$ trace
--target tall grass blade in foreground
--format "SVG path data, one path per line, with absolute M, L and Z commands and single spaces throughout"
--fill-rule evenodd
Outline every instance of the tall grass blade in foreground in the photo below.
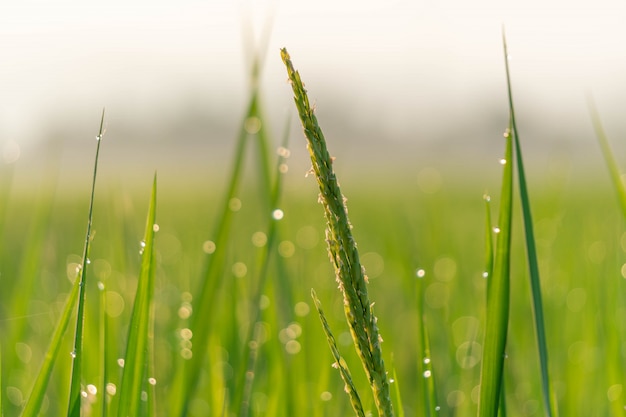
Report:
M 510 258 L 511 236 L 513 158 L 511 133 L 509 128 L 505 135 L 506 142 L 502 186 L 497 238 L 493 272 L 488 285 L 486 328 L 483 355 L 481 363 L 481 371 L 480 392 L 478 408 L 478 417 L 496 417 L 501 394 L 504 361 L 508 327 L 510 288 Z
M 534 235 L 533 223 L 520 143 L 516 122 L 512 94 L 508 54 L 506 40 L 503 34 L 503 41 L 510 116 L 517 166 L 517 171 L 525 234 L 526 247 L 533 306 L 535 331 L 536 335 L 541 374 L 544 409 L 548 417 L 552 417 L 554 415 L 551 403 L 553 397 L 550 383 L 548 365 L 548 355 L 540 280 L 537 253 Z
M 294 94 L 295 102 L 304 130 L 315 176 L 320 190 L 320 199 L 323 205 L 327 224 L 326 236 L 330 258 L 335 270 L 337 280 L 344 297 L 344 310 L 357 352 L 362 362 L 374 395 L 375 404 L 381 417 L 393 416 L 393 406 L 390 398 L 388 381 L 382 354 L 381 339 L 368 296 L 365 271 L 360 262 L 356 244 L 353 238 L 344 199 L 332 167 L 332 160 L 327 150 L 325 139 L 312 109 L 298 72 L 294 70 L 289 54 L 283 47 L 280 54 L 287 70 Z
M 83 348 L 84 315 L 85 307 L 85 290 L 87 279 L 87 266 L 89 262 L 89 255 L 92 236 L 91 232 L 96 179 L 97 175 L 98 160 L 100 148 L 104 131 L 104 118 L 105 112 L 103 108 L 99 132 L 97 138 L 97 143 L 93 174 L 92 185 L 85 242 L 83 252 L 82 263 L 77 278 L 79 283 L 78 306 L 75 331 L 74 346 L 72 353 L 72 368 L 68 416 L 75 417 L 80 417 L 81 401 L 81 384 L 82 372 Z
M 352 377 L 347 364 L 341 356 L 337 347 L 335 339 L 321 307 L 321 303 L 318 298 L 314 290 L 311 290 L 311 294 L 330 348 L 335 362 L 333 366 L 337 368 L 340 372 L 341 377 L 345 384 L 345 392 L 349 395 L 352 407 L 358 417 L 365 417 L 365 415 L 359 395 L 353 382 Z
M 50 344 L 46 353 L 40 370 L 37 376 L 22 413 L 22 417 L 35 417 L 38 415 L 44 399 L 53 368 L 61 350 L 63 337 L 67 328 L 74 309 L 79 291 L 79 284 L 80 282 L 77 276 L 60 317 L 55 327 Z
M 155 222 L 157 181 L 155 173 L 146 225 L 144 239 L 141 243 L 142 258 L 141 269 L 131 319 L 124 363 L 124 370 L 121 383 L 118 416 L 122 417 L 144 415 L 140 411 L 142 391 L 147 391 L 148 384 L 152 385 L 156 382 L 153 377 L 148 377 L 148 363 L 151 359 L 152 349 L 149 336 L 151 324 L 151 313 L 153 302 L 155 267 L 154 244 L 155 231 L 159 229 Z
M 602 124 L 596 107 L 591 97 L 588 97 L 588 104 L 594 129 L 598 140 L 613 183 L 615 188 L 624 219 L 626 219 L 626 188 L 622 180 L 618 166 L 612 151 Z

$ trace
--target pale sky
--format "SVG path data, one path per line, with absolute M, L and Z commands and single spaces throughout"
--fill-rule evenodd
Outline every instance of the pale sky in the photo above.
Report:
M 352 125 L 384 132 L 387 139 L 406 140 L 416 128 L 426 137 L 440 130 L 444 135 L 449 125 L 493 118 L 494 110 L 506 115 L 504 74 L 501 37 L 502 25 L 506 28 L 518 112 L 531 120 L 545 116 L 555 125 L 578 130 L 586 118 L 585 92 L 592 92 L 608 123 L 620 124 L 622 118 L 613 110 L 626 107 L 626 7 L 622 1 L 556 1 L 536 0 L 514 1 L 405 1 L 337 0 L 243 1 L 215 0 L 145 1 L 109 0 L 101 3 L 39 0 L 0 5 L 0 143 L 13 142 L 23 146 L 48 139 L 50 126 L 95 126 L 102 106 L 107 106 L 110 124 L 146 126 L 168 120 L 196 105 L 225 122 L 237 124 L 245 106 L 248 64 L 244 49 L 247 27 L 258 38 L 264 23 L 272 16 L 271 33 L 263 75 L 263 90 L 271 117 L 281 119 L 291 104 L 286 75 L 279 56 L 279 47 L 287 47 L 322 115 L 325 110 Z

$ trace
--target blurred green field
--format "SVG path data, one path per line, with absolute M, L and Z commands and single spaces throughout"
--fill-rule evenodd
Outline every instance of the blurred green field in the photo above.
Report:
M 251 174 L 229 205 L 234 214 L 223 273 L 217 286 L 211 316 L 202 319 L 211 330 L 207 348 L 197 348 L 188 326 L 195 311 L 205 264 L 211 260 L 219 209 L 224 203 L 224 180 L 195 178 L 179 188 L 165 187 L 157 199 L 156 272 L 154 347 L 157 415 L 167 416 L 174 390 L 172 379 L 176 368 L 192 355 L 206 355 L 198 389 L 189 405 L 190 416 L 236 415 L 241 401 L 249 397 L 251 416 L 336 416 L 353 414 L 310 297 L 311 287 L 318 293 L 341 351 L 349 365 L 366 409 L 375 413 L 368 385 L 353 348 L 324 241 L 324 222 L 314 179 L 302 176 L 307 166 L 289 166 L 278 207 L 285 216 L 275 221 L 257 176 Z M 494 160 L 493 177 L 417 168 L 405 180 L 374 172 L 369 176 L 339 176 L 361 255 L 370 279 L 370 298 L 374 301 L 388 371 L 396 370 L 405 415 L 423 416 L 423 376 L 418 342 L 417 285 L 424 285 L 427 330 L 431 341 L 433 373 L 441 416 L 476 416 L 485 309 L 484 246 L 485 213 L 483 192 L 492 192 L 494 219 L 497 214 L 499 167 Z M 551 377 L 561 415 L 607 416 L 624 414 L 624 288 L 626 237 L 609 177 L 587 178 L 583 175 L 532 177 L 530 187 L 542 281 Z M 55 192 L 56 183 L 32 191 L 3 188 L 0 222 L 0 326 L 2 337 L 2 405 L 5 416 L 17 416 L 39 369 L 81 257 L 89 198 L 87 186 L 70 194 Z M 104 391 L 114 410 L 129 324 L 140 265 L 140 247 L 148 204 L 151 173 L 147 171 L 145 184 L 112 185 L 104 179 L 96 187 L 90 267 L 91 275 L 87 287 L 84 377 L 86 415 L 99 416 Z M 505 373 L 506 400 L 509 416 L 543 415 L 519 202 L 514 208 L 511 313 Z M 56 363 L 41 415 L 64 415 L 67 406 L 73 333 L 71 325 L 65 336 L 65 354 Z M 277 242 L 271 249 L 269 269 L 261 293 L 259 322 L 253 323 L 262 252 L 271 222 L 277 222 Z M 100 386 L 102 353 L 100 346 L 99 281 L 105 285 L 107 318 L 106 363 L 109 387 Z M 246 395 L 244 382 L 251 363 L 246 355 L 252 333 L 259 344 L 251 389 Z M 350 172 L 338 161 L 338 171 Z M 91 170 L 85 161 L 85 179 Z

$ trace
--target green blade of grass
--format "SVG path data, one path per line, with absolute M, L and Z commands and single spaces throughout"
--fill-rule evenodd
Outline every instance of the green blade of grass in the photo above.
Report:
M 154 244 L 154 239 L 156 227 L 156 209 L 157 179 L 155 174 L 153 184 L 144 238 L 142 242 L 142 262 L 131 319 L 124 363 L 124 369 L 120 391 L 120 398 L 118 416 L 124 417 L 141 415 L 140 410 L 142 392 L 148 383 L 146 377 L 148 365 L 152 351 L 149 345 L 150 324 L 153 301 L 155 267 Z
M 93 175 L 88 217 L 87 228 L 82 260 L 82 264 L 77 279 L 79 283 L 78 307 L 76 321 L 74 343 L 74 347 L 72 353 L 72 372 L 71 377 L 68 416 L 75 417 L 80 417 L 81 401 L 81 396 L 83 348 L 84 313 L 85 309 L 85 291 L 87 279 L 87 266 L 89 262 L 88 258 L 90 251 L 92 236 L 91 232 L 93 215 L 93 210 L 99 153 L 104 131 L 104 118 L 105 112 L 103 108 L 99 132 L 97 138 L 97 144 Z
M 293 91 L 295 103 L 303 126 L 314 171 L 320 191 L 320 199 L 323 205 L 327 224 L 327 240 L 329 253 L 344 300 L 344 310 L 357 352 L 362 362 L 374 395 L 374 400 L 380 416 L 394 416 L 393 407 L 390 396 L 388 378 L 382 355 L 381 339 L 368 296 L 364 269 L 361 265 L 356 244 L 353 238 L 344 199 L 332 167 L 332 159 L 328 152 L 325 139 L 309 101 L 298 72 L 294 70 L 289 54 L 284 47 L 281 51 L 281 57 L 286 67 Z
M 604 159 L 606 164 L 617 195 L 623 217 L 626 219 L 626 188 L 622 180 L 618 166 L 612 151 L 595 104 L 591 96 L 588 96 L 588 106 L 596 136 L 600 145 Z
M 205 356 L 199 352 L 206 352 L 209 341 L 211 327 L 210 323 L 218 291 L 223 278 L 227 254 L 228 241 L 231 237 L 231 233 L 234 214 L 230 207 L 230 202 L 237 195 L 243 174 L 243 167 L 250 134 L 250 120 L 256 120 L 259 103 L 258 77 L 258 70 L 255 65 L 252 83 L 252 91 L 246 112 L 240 125 L 232 168 L 220 213 L 216 220 L 214 236 L 215 251 L 209 257 L 204 269 L 202 282 L 198 297 L 194 297 L 194 313 L 191 318 L 191 329 L 193 333 L 195 354 L 188 360 L 181 359 L 171 386 L 170 394 L 171 416 L 187 416 L 187 409 L 195 392 L 203 367 Z
M 394 366 L 392 371 L 393 375 L 394 389 L 396 397 L 397 411 L 397 416 L 400 417 L 405 417 L 404 409 L 403 404 L 399 382 L 397 375 L 396 369 Z
M 478 411 L 478 417 L 496 417 L 501 393 L 502 378 L 508 327 L 510 289 L 510 256 L 511 234 L 513 161 L 512 139 L 509 125 L 509 130 L 505 135 L 506 142 L 499 219 L 493 274 L 488 285 L 486 328 L 482 361 L 481 366 L 481 378 Z
M 487 293 L 487 297 L 489 297 L 489 293 L 490 283 L 492 282 L 491 278 L 493 271 L 493 250 L 494 252 L 493 243 L 493 229 L 491 223 L 490 196 L 486 195 L 484 196 L 486 217 L 485 215 L 486 223 L 485 258 L 485 269 L 483 277 L 488 278 L 487 285 L 488 283 Z M 501 383 L 498 417 L 506 417 L 506 404 L 504 378 L 502 378 Z
M 339 370 L 341 377 L 345 384 L 345 390 L 349 397 L 355 414 L 359 417 L 365 417 L 365 415 L 359 395 L 353 382 L 352 377 L 347 364 L 341 356 L 337 347 L 335 339 L 321 307 L 321 303 L 313 289 L 312 288 L 311 294 L 325 334 L 335 362 L 333 366 Z
M 101 400 L 100 415 L 103 417 L 107 417 L 107 392 L 106 387 L 108 379 L 107 366 L 109 356 L 106 349 L 108 338 L 108 322 L 106 310 L 107 297 L 106 294 L 106 288 L 104 282 L 100 281 L 98 284 L 99 294 L 100 294 L 99 313 L 100 332 L 99 336 L 100 350 L 100 376 Z
M 245 344 L 243 357 L 247 359 L 247 364 L 242 373 L 235 398 L 236 403 L 240 404 L 238 415 L 243 416 L 248 416 L 255 374 L 254 370 L 258 357 L 258 350 L 259 344 L 253 334 L 257 333 L 256 324 L 260 319 L 261 313 L 260 309 L 262 296 L 265 289 L 268 276 L 268 270 L 272 257 L 275 253 L 275 248 L 278 237 L 278 221 L 272 217 L 272 213 L 278 206 L 282 189 L 282 180 L 281 167 L 285 162 L 288 155 L 286 152 L 280 152 L 276 162 L 274 183 L 269 196 L 268 212 L 265 218 L 269 220 L 267 228 L 267 241 L 260 253 L 257 263 L 257 286 L 256 291 L 252 299 L 250 323 L 247 339 L 250 343 Z M 289 123 L 287 123 L 283 136 L 282 149 L 287 149 L 289 138 Z M 258 132 L 259 142 L 268 143 L 270 139 L 262 127 Z M 262 172 L 265 166 L 269 164 L 269 160 L 259 166 Z M 268 154 L 262 159 L 270 159 Z M 263 120 L 259 119 L 263 127 Z
M 531 287 L 535 334 L 536 334 L 541 376 L 544 409 L 548 417 L 554 416 L 551 400 L 553 397 L 550 382 L 548 364 L 548 354 L 540 279 L 532 216 L 522 155 L 513 103 L 508 54 L 506 40 L 503 33 L 503 40 L 508 97 L 513 139 L 515 150 L 519 188 L 523 218 L 529 275 Z
M 438 415 L 439 410 L 435 386 L 430 344 L 426 322 L 424 307 L 425 281 L 423 270 L 419 270 L 417 277 L 417 311 L 419 318 L 418 324 L 419 346 L 420 351 L 418 356 L 420 359 L 418 368 L 419 374 L 423 379 L 423 405 L 424 415 L 430 417 Z
M 26 402 L 22 413 L 22 417 L 36 417 L 39 413 L 39 411 L 43 402 L 54 364 L 59 356 L 61 350 L 63 338 L 69 324 L 76 302 L 79 291 L 79 286 L 80 282 L 77 276 L 67 300 L 60 318 L 53 333 L 50 344 L 46 352 L 42 365 Z

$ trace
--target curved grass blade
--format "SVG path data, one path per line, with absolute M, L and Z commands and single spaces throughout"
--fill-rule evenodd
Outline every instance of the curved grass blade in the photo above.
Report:
M 142 261 L 137 290 L 134 302 L 129 331 L 120 392 L 120 398 L 118 416 L 123 417 L 143 415 L 140 411 L 142 392 L 148 383 L 147 373 L 148 363 L 151 359 L 152 350 L 149 345 L 150 323 L 152 316 L 155 268 L 154 241 L 156 226 L 156 210 L 157 178 L 155 173 L 153 184 L 144 238 L 142 242 Z
M 540 366 L 544 409 L 548 417 L 555 415 L 551 402 L 553 397 L 550 382 L 548 366 L 548 353 L 541 290 L 537 253 L 534 235 L 533 223 L 521 149 L 515 115 L 512 94 L 508 55 L 506 40 L 503 33 L 503 42 L 510 116 L 517 166 L 517 171 L 525 234 L 526 247 L 530 281 L 531 287 L 535 329 Z
M 345 392 L 349 395 L 353 409 L 358 417 L 366 417 L 358 393 L 354 384 L 347 364 L 340 354 L 334 337 L 321 307 L 321 303 L 313 289 L 312 288 L 311 294 L 330 348 L 335 361 L 336 362 L 332 365 L 338 369 L 345 384 Z
M 622 180 L 618 166 L 612 151 L 602 124 L 596 107 L 591 97 L 588 97 L 588 105 L 591 116 L 594 129 L 602 151 L 610 176 L 615 188 L 620 206 L 624 217 L 626 220 L 626 188 Z
M 509 130 L 505 135 L 506 143 L 499 218 L 499 232 L 497 238 L 493 274 L 488 285 L 486 329 L 481 369 L 481 379 L 478 412 L 479 417 L 496 417 L 501 393 L 504 361 L 508 327 L 510 289 L 510 257 L 511 235 L 512 200 L 513 155 L 511 134 Z
M 79 287 L 80 281 L 77 277 L 73 285 L 60 318 L 57 324 L 40 370 L 38 374 L 30 394 L 26 402 L 22 413 L 22 417 L 36 417 L 42 405 L 54 364 L 57 360 L 62 344 L 62 340 L 73 312 L 79 292 Z
M 87 228 L 82 260 L 82 264 L 77 279 L 79 283 L 79 290 L 74 345 L 72 353 L 72 372 L 71 377 L 68 416 L 75 417 L 80 417 L 81 401 L 81 387 L 83 351 L 83 340 L 85 297 L 85 291 L 87 279 L 87 271 L 88 259 L 92 237 L 91 231 L 93 215 L 93 209 L 98 162 L 100 147 L 104 131 L 104 118 L 105 112 L 103 108 L 99 132 L 97 138 L 97 144 L 93 175 Z
M 281 51 L 281 57 L 286 67 L 294 94 L 295 103 L 303 126 L 314 171 L 320 190 L 320 199 L 323 205 L 327 224 L 327 239 L 329 255 L 335 270 L 337 280 L 344 297 L 344 310 L 356 349 L 363 365 L 373 392 L 379 416 L 394 416 L 393 408 L 390 396 L 388 378 L 382 355 L 381 339 L 368 296 L 364 269 L 361 265 L 356 244 L 353 238 L 344 199 L 332 167 L 332 159 L 328 152 L 323 134 L 312 109 L 298 72 L 294 70 L 289 54 L 284 47 Z

